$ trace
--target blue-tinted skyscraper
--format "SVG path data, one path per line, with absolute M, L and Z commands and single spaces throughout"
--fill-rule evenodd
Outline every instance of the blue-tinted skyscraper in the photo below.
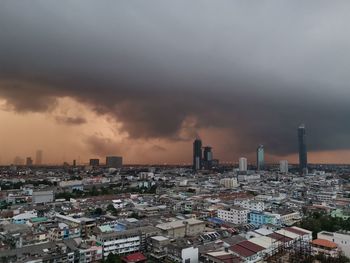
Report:
M 264 160 L 264 147 L 263 145 L 259 145 L 259 147 L 257 149 L 257 170 L 264 170 L 265 163 Z
M 201 169 L 202 165 L 202 142 L 201 140 L 197 138 L 194 142 L 193 145 L 193 168 L 194 170 L 198 170 Z
M 298 136 L 299 154 L 299 169 L 301 174 L 307 174 L 307 155 L 306 138 L 306 134 L 305 125 L 303 124 L 299 126 L 298 131 Z

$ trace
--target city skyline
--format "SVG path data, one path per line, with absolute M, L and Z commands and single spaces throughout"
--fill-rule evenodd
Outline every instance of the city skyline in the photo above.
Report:
M 196 135 L 209 142 L 215 151 L 215 158 L 225 161 L 233 161 L 243 155 L 254 162 L 257 144 L 266 146 L 265 162 L 276 162 L 286 159 L 291 163 L 298 163 L 298 149 L 295 137 L 295 127 L 304 122 L 308 128 L 308 158 L 310 163 L 350 163 L 350 126 L 347 121 L 349 113 L 348 100 L 350 94 L 347 85 L 350 80 L 348 73 L 350 38 L 347 33 L 350 22 L 347 11 L 350 3 L 333 4 L 325 2 L 293 3 L 280 4 L 268 3 L 204 2 L 200 11 L 195 3 L 181 1 L 172 3 L 152 0 L 147 3 L 110 3 L 105 5 L 83 1 L 50 3 L 40 0 L 27 2 L 5 1 L 0 3 L 0 23 L 3 30 L 0 48 L 0 118 L 5 125 L 0 126 L 0 158 L 2 164 L 10 164 L 16 156 L 34 158 L 36 149 L 42 149 L 45 154 L 44 163 L 61 163 L 76 160 L 87 162 L 91 158 L 122 154 L 126 163 L 190 163 L 192 158 L 191 144 Z

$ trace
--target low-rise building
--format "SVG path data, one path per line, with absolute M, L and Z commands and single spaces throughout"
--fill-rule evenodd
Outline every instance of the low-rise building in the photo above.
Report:
M 233 201 L 236 206 L 240 206 L 246 209 L 254 211 L 258 211 L 260 212 L 265 210 L 265 203 L 262 201 L 246 199 L 237 199 Z
M 47 190 L 43 191 L 33 191 L 32 199 L 32 203 L 35 204 L 44 204 L 53 202 L 54 198 L 54 194 L 53 190 Z
M 345 256 L 350 257 L 350 233 L 344 232 L 332 232 L 322 231 L 317 234 L 317 238 L 327 240 L 335 243 L 341 249 Z
M 97 234 L 96 238 L 97 242 L 97 245 L 102 246 L 103 252 L 104 257 L 107 257 L 110 252 L 115 254 L 122 255 L 143 250 L 146 245 L 146 239 L 150 236 L 159 234 L 158 232 L 159 230 L 153 227 L 141 227 L 138 228 L 117 232 L 116 231 L 104 232 Z
M 167 246 L 167 259 L 171 261 L 169 262 L 180 263 L 198 263 L 199 261 L 199 249 L 190 245 L 186 243 L 188 242 L 182 242 L 182 240 L 178 240 L 177 242 L 171 243 Z
M 170 239 L 166 237 L 162 236 L 152 236 L 154 237 L 150 237 L 147 243 L 147 249 L 149 252 L 151 257 L 159 261 L 163 261 L 165 258 L 167 254 L 166 251 L 166 246 L 170 243 Z
M 217 213 L 218 218 L 219 218 L 227 222 L 228 222 L 239 225 L 248 223 L 248 216 L 249 210 L 238 206 L 234 206 L 228 210 L 223 210 L 219 209 Z
M 335 257 L 339 256 L 340 251 L 337 244 L 331 241 L 324 239 L 316 239 L 311 242 L 312 248 L 312 254 L 315 255 L 321 254 L 327 256 L 331 257 Z
M 201 233 L 205 230 L 205 222 L 203 221 L 191 218 L 192 219 L 180 220 L 156 225 L 157 228 L 161 230 L 162 235 L 174 238 L 177 238 L 189 236 L 193 236 L 197 235 Z

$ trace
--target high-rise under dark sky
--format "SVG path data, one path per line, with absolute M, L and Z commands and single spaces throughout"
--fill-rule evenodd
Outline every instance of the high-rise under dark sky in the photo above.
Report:
M 257 149 L 257 170 L 263 170 L 265 165 L 264 158 L 264 147 L 263 145 L 259 145 L 259 147 Z
M 201 140 L 197 138 L 194 142 L 193 145 L 193 168 L 194 170 L 198 170 L 201 169 L 202 157 L 202 142 Z
M 204 165 L 206 169 L 211 169 L 212 167 L 213 156 L 212 151 L 212 147 L 208 146 L 204 147 Z
M 306 134 L 305 125 L 303 124 L 298 127 L 298 136 L 299 154 L 299 169 L 301 174 L 306 174 L 307 172 L 307 155 L 306 138 Z

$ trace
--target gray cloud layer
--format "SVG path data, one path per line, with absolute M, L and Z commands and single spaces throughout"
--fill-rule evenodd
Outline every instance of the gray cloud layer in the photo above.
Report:
M 309 135 L 309 147 L 314 150 L 322 150 L 350 148 L 349 97 L 350 35 L 348 35 L 350 2 L 309 1 L 305 2 L 287 1 L 272 2 L 260 1 L 128 1 L 20 1 L 5 1 L 0 2 L 0 96 L 4 97 L 19 111 L 45 111 L 55 106 L 55 97 L 70 96 L 94 106 L 97 112 L 110 113 L 123 123 L 123 127 L 133 138 L 164 138 L 177 139 L 184 121 L 190 116 L 197 119 L 196 128 L 217 127 L 232 130 L 241 141 L 238 151 L 251 151 L 259 143 L 264 143 L 273 154 L 286 154 L 296 151 L 296 129 L 300 122 L 306 123 Z

